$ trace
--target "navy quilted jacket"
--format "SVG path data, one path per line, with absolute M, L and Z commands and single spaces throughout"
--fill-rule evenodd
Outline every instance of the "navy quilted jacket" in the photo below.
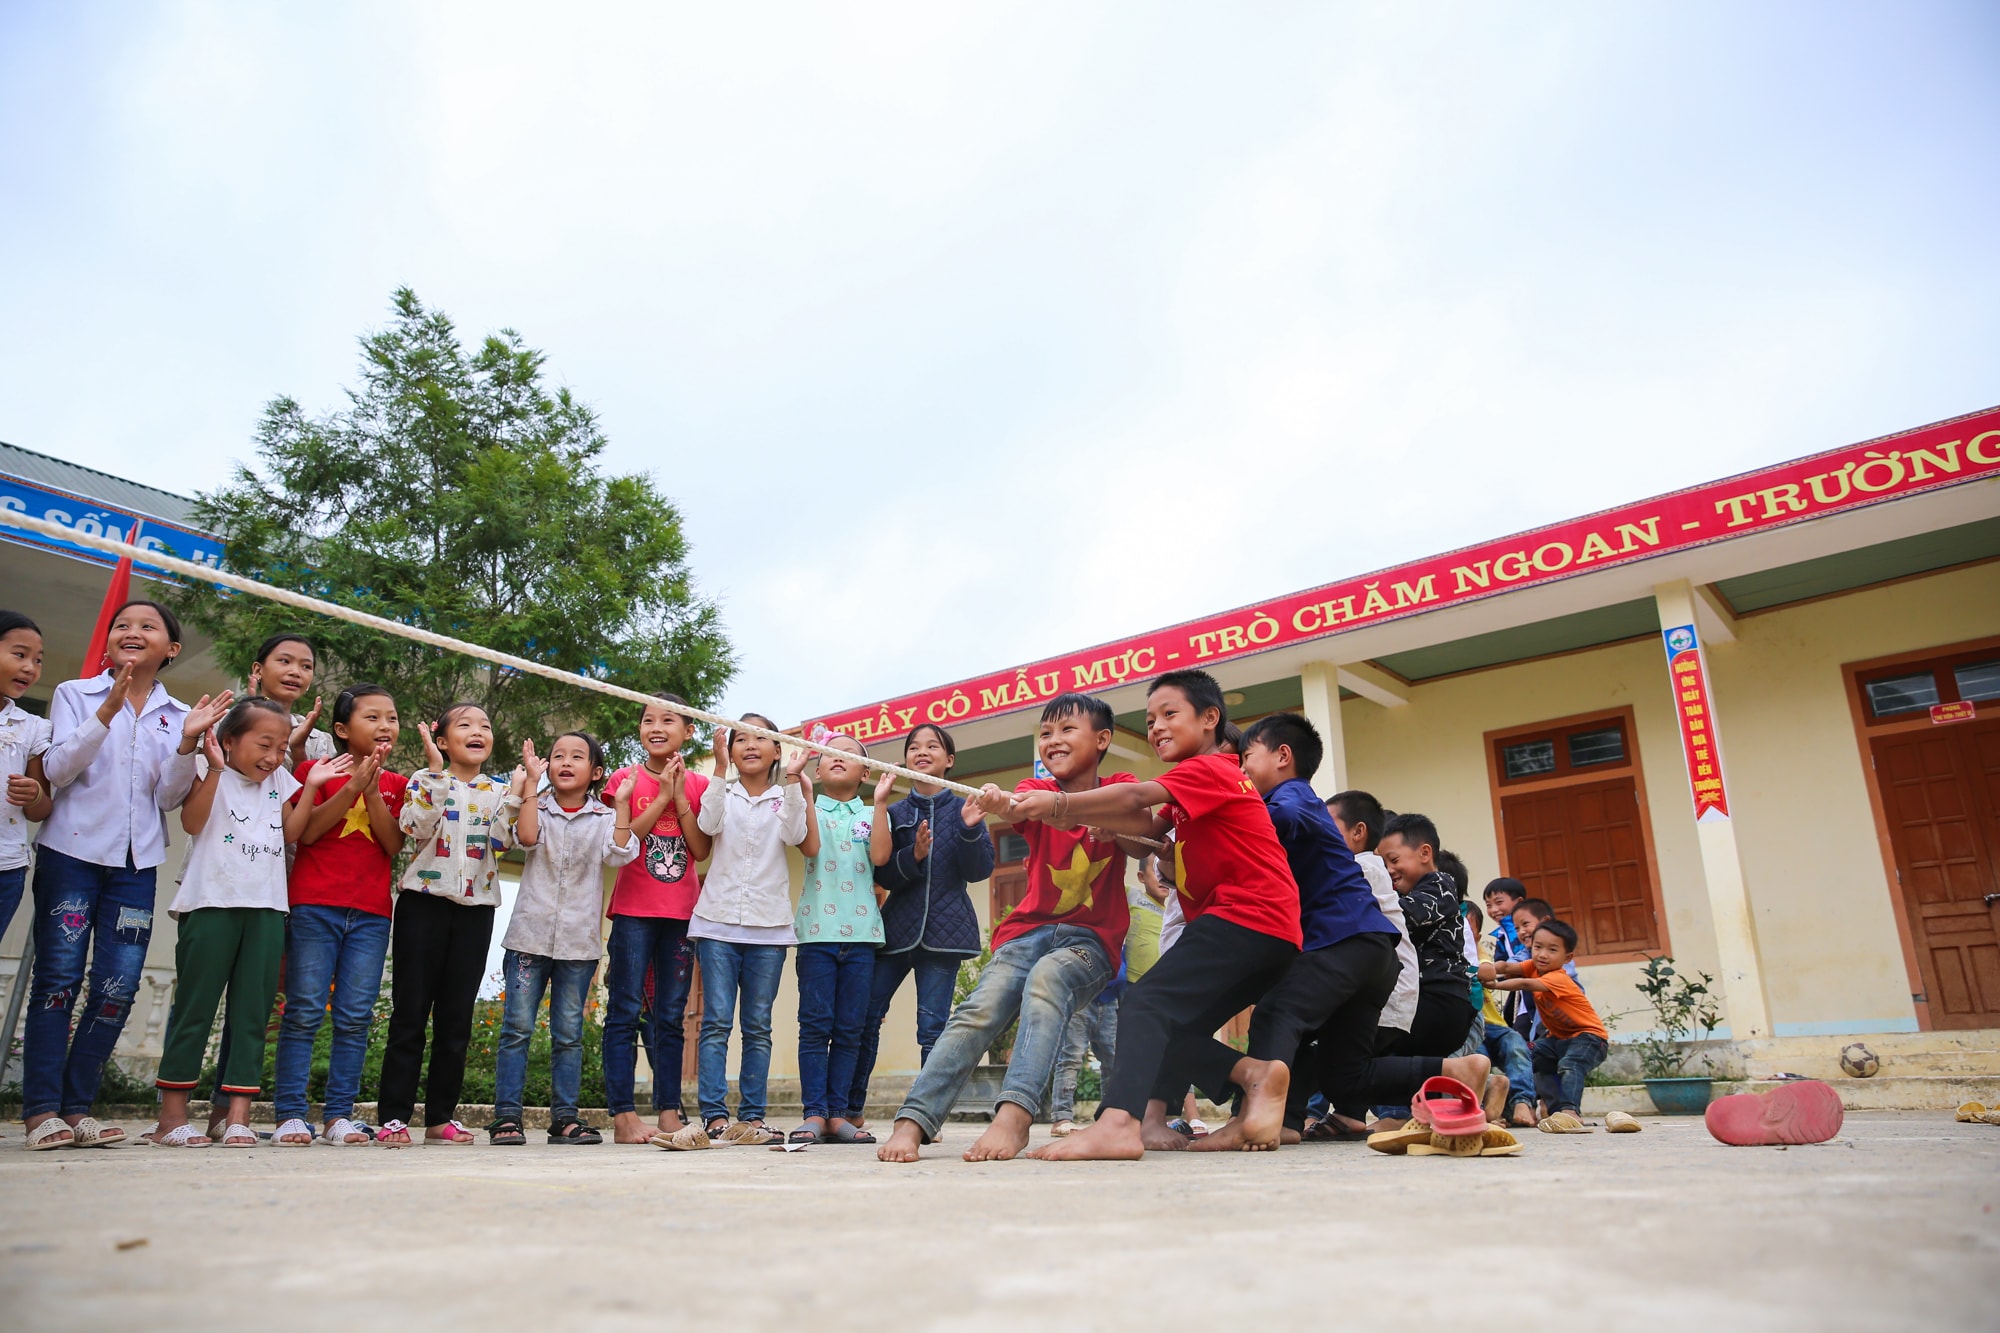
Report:
M 929 798 L 913 794 L 889 807 L 894 852 L 888 863 L 876 869 L 876 881 L 890 892 L 881 912 L 885 934 L 884 953 L 904 952 L 920 946 L 937 952 L 976 955 L 982 949 L 978 921 L 966 885 L 991 878 L 995 850 L 983 819 L 967 829 L 961 820 L 962 798 L 946 790 Z M 918 823 L 928 820 L 933 840 L 930 855 L 920 862 L 913 855 Z

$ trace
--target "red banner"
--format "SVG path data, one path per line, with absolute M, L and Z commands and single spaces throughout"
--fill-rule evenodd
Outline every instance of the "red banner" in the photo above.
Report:
M 1668 654 L 1670 674 L 1697 822 L 1713 818 L 1728 819 L 1729 810 L 1705 669 L 1694 625 L 1687 625 L 1663 631 Z
M 1644 559 L 2000 474 L 2000 407 L 1652 499 L 1077 652 L 830 715 L 817 721 L 871 743 L 899 736 L 924 721 L 950 725 L 1035 707 L 1062 691 L 1105 689 L 1172 669 L 1212 664 Z

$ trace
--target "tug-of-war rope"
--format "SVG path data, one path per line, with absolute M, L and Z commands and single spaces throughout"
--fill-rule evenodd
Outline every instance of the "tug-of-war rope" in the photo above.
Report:
M 89 535 L 27 514 L 0 508 L 0 524 L 114 555 L 203 582 L 225 586 L 244 593 L 468 656 L 476 659 L 646 706 L 661 702 L 656 696 L 267 584 L 249 578 L 98 535 Z M 966 798 L 978 798 L 982 789 L 916 771 L 861 753 L 835 749 L 832 745 L 714 714 L 684 703 L 675 703 L 674 710 L 720 728 L 763 737 L 784 746 L 796 746 L 819 754 L 840 753 L 876 770 L 947 789 Z

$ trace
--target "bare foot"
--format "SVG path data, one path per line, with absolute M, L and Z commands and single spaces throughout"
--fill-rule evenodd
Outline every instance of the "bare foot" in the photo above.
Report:
M 993 1121 L 977 1140 L 963 1155 L 963 1160 L 970 1162 L 1011 1160 L 1027 1147 L 1032 1123 L 1026 1110 L 1010 1101 L 997 1107 Z
M 915 1121 L 899 1117 L 888 1140 L 878 1147 L 877 1159 L 884 1162 L 911 1163 L 920 1160 L 919 1150 L 922 1145 L 922 1131 Z
M 614 1115 L 614 1144 L 648 1144 L 655 1133 L 666 1131 L 650 1129 L 636 1112 L 625 1112 Z
M 1141 1142 L 1145 1151 L 1168 1152 L 1186 1151 L 1189 1139 L 1168 1124 L 1164 1102 L 1150 1102 L 1141 1127 Z
M 1329 1122 L 1342 1131 L 1350 1134 L 1365 1133 L 1370 1130 L 1370 1126 L 1364 1121 L 1351 1118 L 1334 1112 L 1329 1118 Z
M 1510 1080 L 1503 1074 L 1490 1074 L 1482 1099 L 1482 1109 L 1489 1123 L 1498 1123 L 1503 1119 L 1510 1090 Z
M 1280 1137 L 1280 1144 L 1284 1146 L 1292 1146 L 1300 1144 L 1303 1140 L 1302 1132 L 1286 1126 L 1282 1131 Z
M 206 1134 L 211 1139 L 220 1137 L 228 1122 L 228 1109 L 225 1102 L 219 1110 L 212 1107 L 207 1121 Z
M 1445 1076 L 1455 1078 L 1468 1085 L 1477 1100 L 1483 1098 L 1492 1068 L 1491 1060 L 1483 1054 L 1475 1054 L 1445 1059 L 1442 1063 L 1442 1072 Z
M 1189 1145 L 1189 1150 L 1197 1152 L 1239 1151 L 1269 1151 L 1279 1146 L 1286 1098 L 1289 1088 L 1289 1068 L 1281 1062 L 1253 1060 L 1245 1056 L 1232 1071 L 1232 1081 L 1245 1092 L 1241 1112 L 1220 1129 Z
M 672 1134 L 687 1126 L 687 1122 L 679 1110 L 672 1109 L 659 1111 L 656 1122 L 660 1133 Z
M 1103 1160 L 1140 1160 L 1146 1149 L 1142 1140 L 1141 1123 L 1125 1112 L 1113 1110 L 1103 1113 L 1089 1126 L 1066 1138 L 1053 1140 L 1035 1149 L 1029 1156 L 1046 1161 Z
M 1510 1116 L 1511 1123 L 1516 1127 L 1531 1128 L 1537 1124 L 1533 1108 L 1527 1102 L 1518 1102 L 1514 1107 Z

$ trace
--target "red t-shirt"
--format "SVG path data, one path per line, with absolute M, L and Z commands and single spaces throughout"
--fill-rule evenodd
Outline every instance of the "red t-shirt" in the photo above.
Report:
M 1184 760 L 1156 780 L 1174 797 L 1167 810 L 1176 830 L 1174 871 L 1188 921 L 1211 912 L 1224 920 L 1299 946 L 1302 939 L 1299 891 L 1265 803 L 1232 755 L 1211 753 Z
M 289 883 L 289 902 L 294 906 L 310 904 L 353 909 L 387 917 L 392 913 L 392 859 L 376 840 L 368 819 L 366 800 L 357 798 L 341 821 L 314 842 L 299 844 Z M 400 814 L 409 781 L 402 775 L 385 771 L 378 775 L 377 786 L 392 817 Z M 341 792 L 351 779 L 342 775 L 318 789 L 314 804 L 324 803 Z M 308 760 L 295 771 L 302 784 L 316 760 Z
M 651 831 L 642 833 L 640 855 L 621 868 L 615 880 L 607 911 L 611 915 L 690 919 L 700 891 L 699 875 L 674 804 L 669 803 Z M 619 769 L 606 781 L 603 798 L 608 805 L 627 782 L 635 783 L 631 799 L 632 817 L 636 820 L 659 795 L 660 781 L 641 764 Z M 684 785 L 692 810 L 698 814 L 709 777 L 688 771 Z
M 1030 845 L 1025 864 L 1028 885 L 1023 900 L 993 931 L 993 948 L 1043 925 L 1058 923 L 1089 928 L 1101 938 L 1116 968 L 1131 918 L 1125 886 L 1126 857 L 1114 840 L 1098 840 L 1082 828 L 1062 830 L 1033 819 L 1015 827 Z M 1030 779 L 1017 784 L 1016 792 L 1058 790 L 1059 784 L 1052 779 Z M 1119 773 L 1103 778 L 1101 785 L 1136 781 L 1130 773 Z

